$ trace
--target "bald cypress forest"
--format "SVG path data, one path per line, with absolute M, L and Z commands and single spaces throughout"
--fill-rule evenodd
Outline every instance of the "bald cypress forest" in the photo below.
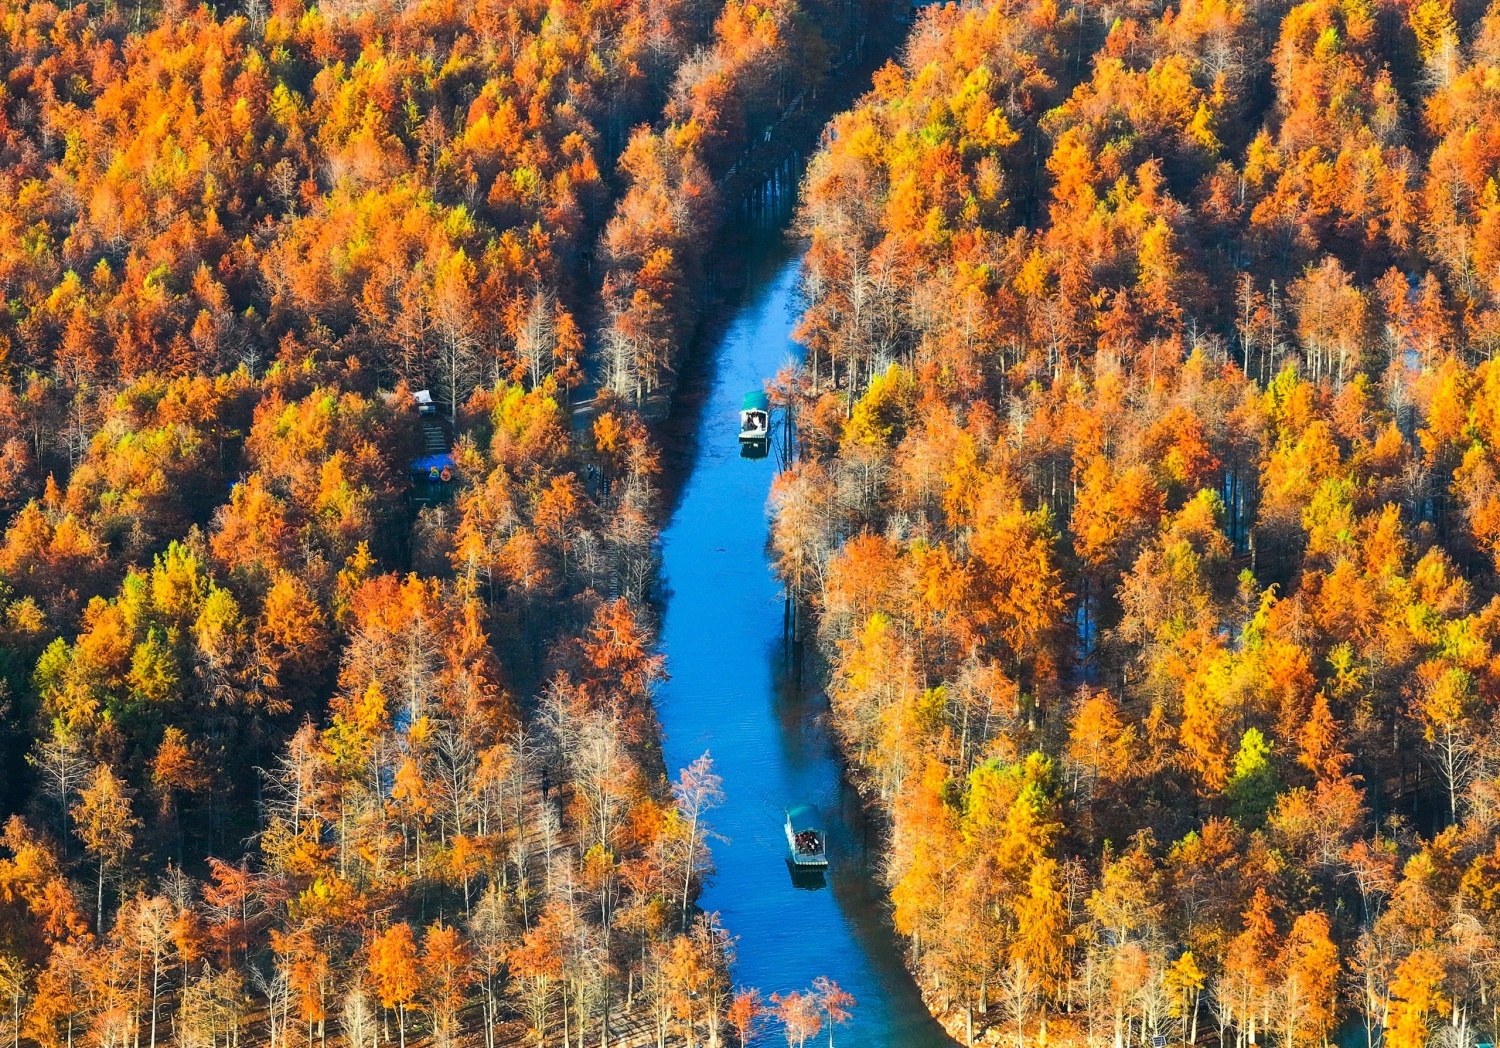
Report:
M 780 710 L 785 742 L 826 732 L 873 863 L 833 850 L 824 904 L 853 924 L 861 890 L 879 901 L 858 949 L 882 953 L 954 1043 L 1012 1048 L 1492 1048 L 1500 1033 L 1500 5 L 1474 0 L 982 0 L 893 6 L 886 0 L 125 0 L 0 0 L 0 1043 L 41 1048 L 625 1048 L 837 1043 L 901 1048 L 903 1033 L 872 1033 L 835 957 L 809 985 L 744 985 L 736 957 L 773 947 L 702 902 L 720 863 L 762 863 L 781 879 L 781 796 L 748 839 L 716 833 L 714 811 L 750 786 L 714 762 L 725 736 L 669 761 L 661 697 L 673 668 L 657 637 L 672 596 L 660 539 L 694 470 L 730 468 L 660 424 L 728 314 L 782 306 L 744 293 L 747 224 L 798 252 L 793 338 L 764 382 L 775 424 L 771 474 L 763 535 L 782 599 L 754 613 L 783 623 L 796 700 L 724 690 L 711 701 Z M 843 800 L 817 796 L 838 841 L 852 837 Z
M 864 11 L 857 3 L 615 0 L 189 4 L 6 0 L 0 8 L 0 708 L 0 1042 L 49 1048 L 181 1048 L 720 1044 L 763 1011 L 753 993 L 731 1015 L 731 933 L 695 903 L 710 865 L 708 818 L 722 791 L 710 757 L 666 768 L 652 693 L 666 671 L 655 648 L 660 452 L 640 413 L 691 341 L 736 158 L 857 46 Z
M 862 796 L 889 821 L 883 880 L 909 967 L 949 1031 L 963 1044 L 1469 1047 L 1500 1038 L 1500 806 L 1500 525 L 1500 188 L 1500 8 L 1461 0 L 1124 3 L 996 2 L 928 7 L 859 105 L 834 119 L 803 183 L 802 363 L 777 377 L 776 392 L 796 418 L 798 458 L 773 491 L 775 557 L 806 642 L 821 655 L 833 726 Z

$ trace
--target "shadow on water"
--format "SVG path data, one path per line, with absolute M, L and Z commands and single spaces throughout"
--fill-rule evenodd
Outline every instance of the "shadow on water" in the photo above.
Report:
M 708 749 L 723 779 L 728 800 L 712 817 L 724 840 L 713 845 L 718 872 L 701 899 L 705 909 L 717 911 L 738 942 L 735 980 L 769 993 L 807 988 L 818 975 L 834 979 L 859 1000 L 852 1021 L 837 1031 L 838 1044 L 858 1048 L 934 1048 L 953 1044 L 930 1017 L 904 968 L 876 871 L 879 845 L 853 790 L 845 784 L 827 728 L 827 702 L 810 687 L 815 673 L 791 673 L 782 639 L 783 603 L 768 559 L 766 506 L 776 458 L 742 457 L 738 442 L 740 400 L 796 355 L 790 334 L 795 319 L 800 246 L 772 229 L 743 236 L 734 249 L 744 281 L 717 311 L 680 378 L 672 418 L 656 429 L 662 446 L 668 522 L 662 533 L 663 591 L 661 644 L 671 676 L 658 695 L 667 764 L 674 772 Z M 831 868 L 820 886 L 787 869 L 784 809 L 801 801 L 818 806 L 829 830 Z
M 822 890 L 828 887 L 827 875 L 822 869 L 805 869 L 797 866 L 788 858 L 785 862 L 794 888 L 806 891 L 813 891 Z

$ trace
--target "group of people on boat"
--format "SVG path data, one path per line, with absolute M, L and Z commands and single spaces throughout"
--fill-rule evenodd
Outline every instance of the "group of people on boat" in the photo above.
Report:
M 794 842 L 797 852 L 803 854 L 817 854 L 821 849 L 821 841 L 817 830 L 808 829 L 795 833 Z
M 741 442 L 764 441 L 769 438 L 769 418 L 770 406 L 769 399 L 763 391 L 753 391 L 745 395 L 740 414 L 740 434 L 739 438 Z

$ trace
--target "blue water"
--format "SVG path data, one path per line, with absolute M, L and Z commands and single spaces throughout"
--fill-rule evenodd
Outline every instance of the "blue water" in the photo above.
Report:
M 825 724 L 826 706 L 808 669 L 803 689 L 795 685 L 783 637 L 783 602 L 769 563 L 767 504 L 776 458 L 742 459 L 737 443 L 739 402 L 798 354 L 789 337 L 797 310 L 798 249 L 773 232 L 746 239 L 737 255 L 744 262 L 744 288 L 684 376 L 671 421 L 663 430 L 666 471 L 675 505 L 662 537 L 664 564 L 662 644 L 671 677 L 658 694 L 667 763 L 672 774 L 706 750 L 712 754 L 728 798 L 711 820 L 726 839 L 713 847 L 718 872 L 700 900 L 738 938 L 735 982 L 771 993 L 807 988 L 818 975 L 833 979 L 857 998 L 853 1019 L 835 1032 L 839 1048 L 952 1046 L 922 1005 L 887 922 L 884 893 L 870 866 L 878 861 L 874 830 L 866 826 L 853 788 L 844 785 Z M 819 891 L 796 887 L 785 862 L 784 809 L 802 800 L 819 806 L 829 829 L 832 872 Z M 781 1043 L 773 1027 L 759 1043 Z

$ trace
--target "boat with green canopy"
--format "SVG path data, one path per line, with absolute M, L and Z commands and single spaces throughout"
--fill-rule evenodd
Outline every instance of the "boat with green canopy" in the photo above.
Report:
M 740 413 L 740 429 L 739 439 L 742 443 L 755 442 L 766 442 L 769 438 L 769 419 L 770 405 L 768 396 L 762 391 L 751 391 L 744 396 Z
M 828 864 L 826 833 L 818 809 L 806 803 L 794 806 L 787 811 L 785 827 L 789 848 L 789 861 L 797 868 L 827 868 Z

